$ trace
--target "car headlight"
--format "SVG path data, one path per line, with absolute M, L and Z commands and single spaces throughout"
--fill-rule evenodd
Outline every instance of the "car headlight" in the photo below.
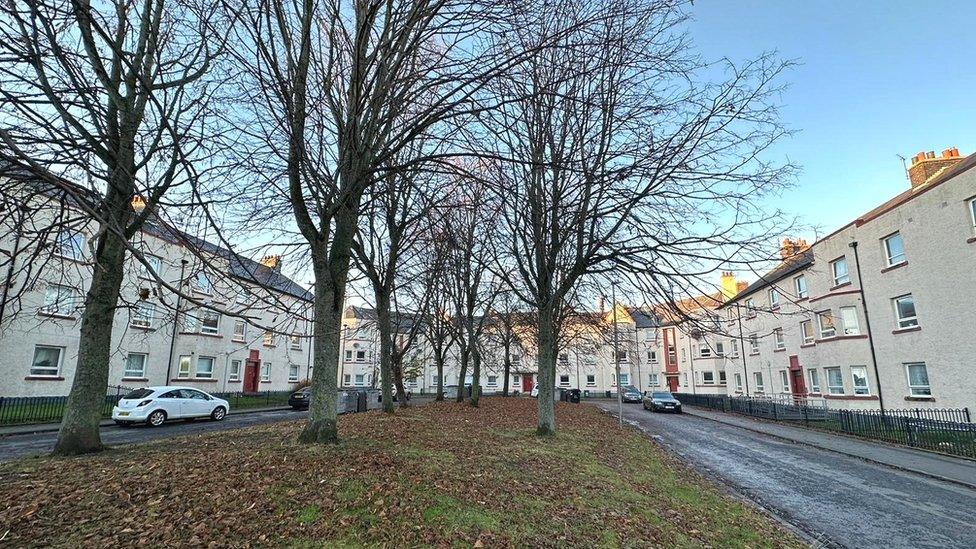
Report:
M 146 399 L 137 404 L 137 407 L 142 407 L 147 405 L 152 402 L 152 399 Z

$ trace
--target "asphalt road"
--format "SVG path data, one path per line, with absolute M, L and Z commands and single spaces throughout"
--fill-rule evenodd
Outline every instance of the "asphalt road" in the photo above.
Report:
M 658 414 L 644 411 L 640 404 L 628 404 L 624 410 L 624 419 L 633 421 L 644 432 L 662 442 L 688 463 L 725 483 L 734 491 L 758 503 L 789 523 L 829 546 L 902 548 L 927 547 L 976 547 L 976 491 L 956 485 L 807 446 L 795 444 L 740 428 L 688 415 Z M 603 402 L 593 404 L 616 414 L 617 403 Z
M 197 420 L 191 422 L 181 421 L 174 421 L 155 428 L 144 425 L 135 425 L 125 428 L 114 425 L 101 427 L 101 437 L 104 445 L 115 446 L 186 435 L 240 428 L 249 426 L 307 418 L 307 411 L 278 410 L 227 415 L 223 421 Z M 13 435 L 0 438 L 0 461 L 7 460 L 50 452 L 53 448 L 57 437 L 57 431 L 33 434 Z

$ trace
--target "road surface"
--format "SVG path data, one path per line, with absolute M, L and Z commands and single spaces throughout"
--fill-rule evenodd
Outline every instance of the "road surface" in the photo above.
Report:
M 733 490 L 765 507 L 789 523 L 829 546 L 903 548 L 926 547 L 976 547 L 976 491 L 964 487 L 808 446 L 795 444 L 737 427 L 688 415 L 661 414 L 644 411 L 640 404 L 627 404 L 624 409 L 624 419 L 632 421 L 647 434 L 656 437 L 686 462 L 729 485 Z M 608 401 L 593 404 L 616 414 L 618 404 Z
M 115 446 L 186 435 L 239 428 L 276 422 L 307 418 L 307 411 L 276 410 L 248 413 L 229 414 L 223 421 L 197 420 L 192 422 L 174 421 L 155 428 L 144 425 L 135 425 L 125 428 L 114 425 L 101 427 L 101 436 L 103 444 Z M 0 438 L 0 461 L 7 460 L 50 452 L 53 448 L 57 437 L 57 431 L 32 434 L 12 435 Z

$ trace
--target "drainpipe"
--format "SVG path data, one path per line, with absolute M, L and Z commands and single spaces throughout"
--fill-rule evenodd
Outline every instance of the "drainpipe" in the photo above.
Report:
M 188 259 L 181 259 L 181 272 L 178 285 L 177 299 L 172 332 L 166 373 L 166 378 L 164 381 L 164 385 L 169 383 L 172 378 L 171 372 L 176 339 L 180 320 L 179 316 L 182 299 L 182 290 L 186 267 L 188 263 Z
M 869 347 L 875 375 L 879 402 L 880 411 L 883 417 L 885 411 L 882 393 L 882 385 L 879 373 L 873 334 L 871 327 L 868 308 L 865 297 L 864 286 L 859 260 L 858 247 L 858 241 L 853 241 L 848 245 L 854 250 L 855 265 L 858 278 L 858 291 L 864 312 L 866 329 L 868 334 Z
M 736 314 L 739 331 L 739 356 L 740 356 L 743 368 L 743 375 L 745 379 L 745 396 L 750 396 L 750 391 L 745 349 L 744 334 L 741 318 L 741 312 L 739 304 L 735 303 L 736 310 Z
M 697 394 L 696 381 L 694 369 L 694 355 L 692 345 L 692 338 L 690 334 L 688 334 L 688 353 L 689 365 L 691 377 L 691 382 L 692 394 Z
M 637 386 L 642 395 L 643 394 L 642 383 L 641 360 L 640 343 L 639 332 L 635 321 L 634 325 L 635 327 L 635 359 L 637 366 L 638 382 Z

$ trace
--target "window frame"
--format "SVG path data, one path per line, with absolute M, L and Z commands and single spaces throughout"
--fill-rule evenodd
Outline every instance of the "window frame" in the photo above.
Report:
M 289 364 L 288 378 L 288 382 L 298 382 L 300 378 L 300 366 L 296 364 Z
M 275 347 L 275 342 L 274 344 L 275 339 L 274 332 L 270 330 L 266 330 L 262 337 L 262 344 L 267 347 Z
M 754 372 L 754 377 L 755 391 L 760 392 L 764 392 L 764 382 L 762 372 Z
M 74 312 L 76 312 L 79 293 L 76 288 L 62 284 L 48 283 L 47 287 L 44 294 L 44 301 L 39 310 L 40 314 L 51 316 L 67 318 L 74 318 Z M 53 289 L 54 301 L 51 301 L 52 293 Z
M 860 365 L 854 365 L 849 367 L 852 383 L 853 394 L 857 396 L 869 396 L 872 394 L 870 388 L 870 381 L 868 375 L 868 370 L 866 366 Z M 855 375 L 855 371 L 863 372 L 864 385 L 858 385 L 857 381 L 858 377 Z
M 207 309 L 202 311 L 202 315 L 199 317 L 200 323 L 200 328 L 199 333 L 206 335 L 219 335 L 220 329 L 220 321 L 222 315 L 218 312 Z M 215 321 L 212 327 L 208 326 L 208 320 L 215 320 Z
M 272 363 L 266 361 L 261 363 L 260 376 L 260 382 L 271 382 L 271 375 Z
M 791 394 L 792 392 L 790 383 L 790 379 L 789 371 L 785 369 L 779 370 L 782 388 L 781 392 L 784 394 Z
M 741 373 L 736 372 L 733 376 L 734 380 L 735 388 L 736 391 L 741 392 L 743 389 L 743 382 Z
M 648 376 L 649 374 L 648 382 L 649 386 L 655 387 L 659 386 L 659 377 L 657 373 L 649 373 Z
M 856 306 L 844 306 L 839 308 L 840 315 L 843 332 L 843 335 L 848 336 L 861 335 L 858 314 Z M 852 315 L 853 325 L 853 331 L 848 325 L 848 318 L 845 317 L 845 311 L 849 311 Z
M 710 347 L 707 343 L 700 343 L 699 346 L 699 358 L 712 358 L 712 351 Z
M 126 356 L 125 364 L 123 368 L 122 380 L 131 379 L 145 379 L 146 364 L 148 359 L 148 353 L 130 352 Z M 141 368 L 138 370 L 130 370 L 131 359 L 134 357 L 141 357 Z
M 47 378 L 58 379 L 61 375 L 65 351 L 65 347 L 50 345 L 35 345 L 34 350 L 28 372 L 28 376 L 32 378 Z M 39 369 L 49 372 L 53 369 L 54 373 L 38 373 L 36 364 L 38 351 L 41 349 L 57 350 L 57 362 L 55 366 L 51 367 L 43 367 Z
M 569 386 L 570 384 L 570 376 L 566 374 L 560 374 L 559 381 L 559 385 L 562 386 Z
M 814 344 L 816 340 L 816 333 L 813 327 L 813 321 L 809 319 L 800 322 L 801 331 L 801 335 L 802 341 L 804 345 Z
M 586 379 L 586 386 L 591 387 L 595 387 L 596 385 L 595 375 L 593 374 L 587 374 Z
M 715 371 L 701 371 L 702 381 L 702 385 L 716 385 Z M 710 379 L 706 377 L 706 374 L 710 375 Z
M 785 350 L 786 346 L 785 335 L 782 328 L 778 327 L 773 329 L 774 341 L 774 346 L 776 350 Z
M 972 197 L 967 201 L 970 218 L 971 224 L 971 228 L 976 235 L 976 197 Z
M 235 319 L 235 321 L 232 336 L 232 341 L 239 342 L 245 342 L 247 335 L 247 322 L 241 319 Z M 242 328 L 238 331 L 238 327 Z
M 132 316 L 130 318 L 130 325 L 137 328 L 148 329 L 152 329 L 155 313 L 155 304 L 151 302 L 143 300 L 139 300 L 135 305 Z
M 620 381 L 619 385 L 624 386 L 629 385 L 629 373 L 627 372 L 621 372 L 619 375 L 619 380 L 617 381 Z
M 145 262 L 139 262 L 139 269 L 138 278 L 148 280 L 153 280 L 155 276 L 161 276 L 162 260 L 159 256 L 152 254 L 147 254 L 143 253 L 143 258 Z M 147 267 L 145 263 L 152 264 L 152 273 Z
M 228 382 L 235 382 L 240 381 L 242 361 L 240 360 L 231 360 L 228 371 Z
M 819 372 L 817 368 L 808 368 L 807 373 L 808 381 L 810 385 L 809 390 L 810 393 L 821 394 L 821 388 L 819 376 Z
M 919 326 L 917 310 L 913 294 L 909 293 L 893 298 L 892 301 L 894 308 L 897 330 L 911 329 Z M 907 298 L 911 299 L 911 304 L 914 314 L 913 316 L 902 317 L 899 306 L 899 302 Z
M 903 364 L 906 376 L 906 379 L 909 390 L 909 396 L 916 397 L 932 397 L 931 384 L 927 370 L 927 364 L 924 362 L 909 362 Z M 925 373 L 925 379 L 927 383 L 924 385 L 913 385 L 910 372 L 912 366 L 921 366 Z M 917 390 L 922 391 L 926 392 L 916 392 Z
M 758 333 L 753 333 L 748 336 L 748 341 L 750 345 L 750 355 L 759 354 L 760 350 L 758 337 Z
M 216 358 L 209 356 L 198 356 L 195 365 L 193 379 L 214 379 L 215 368 L 216 366 Z M 208 375 L 201 375 L 201 368 L 200 370 L 201 361 L 205 361 L 210 360 L 210 369 Z
M 302 350 L 302 334 L 296 332 L 291 334 L 289 338 L 290 349 L 295 350 Z
M 808 297 L 808 291 L 805 279 L 805 275 L 801 274 L 794 278 L 794 287 L 798 299 L 804 299 Z
M 830 262 L 833 285 L 835 287 L 851 282 L 849 267 L 847 261 L 846 255 L 838 258 Z M 837 266 L 842 265 L 844 266 L 844 272 L 842 275 L 838 276 Z
M 190 377 L 192 366 L 192 355 L 180 355 L 178 363 L 178 367 L 177 376 L 178 379 L 189 379 Z
M 907 254 L 905 250 L 903 238 L 899 230 L 881 238 L 884 255 L 886 262 L 885 267 L 893 267 L 907 262 Z M 891 248 L 889 244 L 894 238 L 897 238 L 901 247 L 900 258 L 895 262 L 896 257 L 892 255 Z
M 83 231 L 70 227 L 62 227 L 58 232 L 56 239 L 56 248 L 55 255 L 62 258 L 75 261 L 82 261 L 84 258 L 84 247 L 85 237 Z M 66 241 L 71 244 L 70 249 L 70 253 L 64 254 Z M 64 235 L 68 235 L 67 240 Z
M 768 290 L 768 297 L 770 304 L 770 309 L 776 309 L 780 307 L 780 294 L 777 287 L 773 287 Z
M 193 291 L 206 295 L 211 295 L 214 289 L 213 282 L 208 274 L 203 269 L 194 274 L 191 283 L 191 287 Z M 200 283 L 201 277 L 206 283 L 206 287 L 202 286 Z
M 826 380 L 827 394 L 832 395 L 846 395 L 846 390 L 843 381 L 843 373 L 841 367 L 827 367 L 824 368 Z M 831 373 L 835 371 L 840 381 L 840 385 L 832 385 Z
M 817 321 L 818 333 L 821 339 L 829 339 L 837 336 L 836 323 L 832 314 L 832 310 L 828 309 L 828 310 L 817 312 Z M 828 336 L 824 327 L 823 320 L 826 316 L 830 321 L 830 332 Z

